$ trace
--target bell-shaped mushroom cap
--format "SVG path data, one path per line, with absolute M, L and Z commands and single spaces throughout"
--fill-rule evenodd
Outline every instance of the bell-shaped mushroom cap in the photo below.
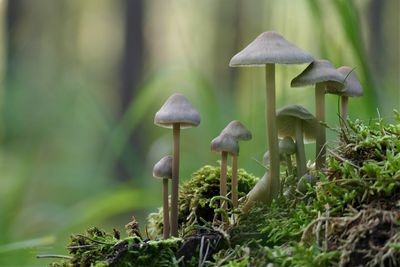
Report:
M 225 152 L 229 153 L 233 155 L 238 155 L 239 151 L 239 147 L 238 142 L 235 138 L 230 135 L 226 134 L 220 134 L 220 135 L 213 139 L 211 143 L 211 150 L 217 152 Z
M 269 165 L 270 163 L 270 153 L 268 149 L 264 154 L 263 156 L 263 160 L 262 162 L 264 166 Z M 279 158 L 280 162 L 285 162 L 285 160 L 284 156 L 280 151 L 279 156 Z
M 232 121 L 222 130 L 221 135 L 228 134 L 226 135 L 230 135 L 239 141 L 244 141 L 251 140 L 252 138 L 252 134 L 240 121 L 236 120 Z
M 242 66 L 263 66 L 268 63 L 275 64 L 301 64 L 313 61 L 312 55 L 296 46 L 288 41 L 282 36 L 275 32 L 271 31 L 269 32 L 265 32 L 261 34 L 245 48 L 234 56 L 231 60 L 229 64 L 231 67 Z
M 291 87 L 299 87 L 317 84 L 318 83 L 326 83 L 333 91 L 338 92 L 343 90 L 343 84 L 345 76 L 341 73 L 327 60 L 315 60 L 301 73 L 297 76 L 291 81 Z
M 166 101 L 159 111 L 155 114 L 154 123 L 159 126 L 167 128 L 172 128 L 174 124 L 179 123 L 181 128 L 186 128 L 198 126 L 200 123 L 200 116 L 196 109 L 192 105 L 186 97 L 181 94 L 172 94 Z
M 344 77 L 344 86 L 343 91 L 339 93 L 339 95 L 353 97 L 358 97 L 363 95 L 363 89 L 358 79 L 356 74 L 353 69 L 347 66 L 343 66 L 337 69 Z M 331 86 L 327 86 L 327 92 L 329 93 L 333 93 L 331 88 L 329 87 Z
M 157 178 L 158 178 L 167 179 L 165 178 L 171 179 L 172 177 L 172 167 L 173 157 L 169 155 L 164 157 L 155 164 L 153 168 L 153 176 Z
M 303 107 L 299 105 L 290 105 L 277 110 L 277 121 L 278 137 L 283 138 L 289 136 L 295 139 L 295 126 L 298 120 L 300 120 L 302 124 L 303 135 L 305 143 L 310 143 L 315 141 L 316 130 L 318 123 L 315 117 L 307 110 Z
M 296 145 L 292 137 L 287 136 L 280 140 L 279 141 L 279 153 L 284 154 L 292 155 L 293 154 L 296 152 Z

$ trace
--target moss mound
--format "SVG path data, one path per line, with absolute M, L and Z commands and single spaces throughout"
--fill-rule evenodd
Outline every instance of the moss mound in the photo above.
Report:
M 396 111 L 395 118 L 396 124 L 389 124 L 379 120 L 365 124 L 360 121 L 348 122 L 340 131 L 340 143 L 332 150 L 328 149 L 328 165 L 324 172 L 317 173 L 318 179 L 315 185 L 305 184 L 307 190 L 280 197 L 274 201 L 270 207 L 260 204 L 255 205 L 247 214 L 238 213 L 234 223 L 216 224 L 213 218 L 217 211 L 210 203 L 210 199 L 218 193 L 219 167 L 205 166 L 195 173 L 190 181 L 182 187 L 179 201 L 182 239 L 171 239 L 163 241 L 143 240 L 137 230 L 135 222 L 130 224 L 131 236 L 122 240 L 115 234 L 107 234 L 99 230 L 91 230 L 86 235 L 91 239 L 75 236 L 72 240 L 70 251 L 73 258 L 69 261 L 62 263 L 66 266 L 235 266 L 289 266 L 400 266 L 400 114 Z M 256 178 L 240 170 L 239 189 L 243 197 L 256 182 Z M 155 236 L 160 234 L 162 229 L 160 212 L 149 216 Z M 294 185 L 285 182 L 286 189 Z

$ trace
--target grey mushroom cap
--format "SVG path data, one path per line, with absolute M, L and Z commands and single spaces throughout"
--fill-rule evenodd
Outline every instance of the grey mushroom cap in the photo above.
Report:
M 192 105 L 186 97 L 181 94 L 172 94 L 166 101 L 159 111 L 155 114 L 154 123 L 159 126 L 167 128 L 172 128 L 174 124 L 180 123 L 180 128 L 186 128 L 195 127 L 200 124 L 200 116 L 196 109 Z
M 168 155 L 159 160 L 154 166 L 153 169 L 153 176 L 157 178 L 166 179 L 172 179 L 172 167 L 173 157 L 170 155 Z
M 339 93 L 339 95 L 344 96 L 355 97 L 359 97 L 363 95 L 363 89 L 353 68 L 346 66 L 342 66 L 337 69 L 344 77 L 344 86 L 343 91 Z M 327 90 L 328 93 L 334 93 L 334 89 L 332 90 L 328 85 Z
M 291 155 L 295 153 L 296 153 L 296 145 L 292 137 L 286 136 L 281 140 L 279 140 L 279 152 L 283 154 Z
M 211 150 L 217 152 L 225 152 L 229 153 L 233 155 L 238 155 L 239 153 L 239 146 L 238 142 L 235 138 L 230 135 L 226 134 L 221 134 L 212 140 L 211 145 Z
M 226 135 L 230 135 L 239 141 L 244 141 L 251 140 L 252 138 L 252 134 L 240 121 L 236 120 L 232 121 L 222 130 L 221 135 L 228 134 Z
M 277 110 L 277 120 L 278 138 L 284 138 L 288 136 L 295 138 L 295 126 L 297 121 L 300 120 L 302 124 L 303 134 L 305 143 L 310 143 L 315 142 L 316 134 L 316 130 L 318 125 L 318 121 L 316 119 L 308 110 L 303 107 L 299 105 L 290 105 Z
M 264 154 L 263 156 L 263 160 L 262 162 L 264 166 L 269 165 L 270 163 L 270 153 L 268 149 Z M 279 157 L 280 162 L 285 162 L 285 158 L 283 154 L 281 153 L 280 152 Z
M 339 92 L 343 90 L 345 76 L 341 73 L 327 60 L 315 60 L 301 73 L 297 76 L 291 81 L 291 87 L 299 87 L 317 84 L 318 83 L 326 83 L 327 87 L 331 87 L 331 93 L 335 92 Z
M 266 64 L 301 64 L 308 63 L 314 60 L 312 55 L 291 43 L 278 33 L 273 31 L 268 31 L 261 34 L 252 42 L 240 52 L 233 56 L 229 64 L 230 67 L 243 66 L 263 66 Z

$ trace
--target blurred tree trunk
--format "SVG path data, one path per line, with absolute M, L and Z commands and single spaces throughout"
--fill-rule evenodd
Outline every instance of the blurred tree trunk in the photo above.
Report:
M 385 73 L 384 63 L 386 58 L 384 57 L 388 54 L 383 50 L 383 21 L 384 23 L 383 14 L 384 6 L 386 1 L 378 0 L 371 0 L 369 4 L 368 9 L 369 48 L 370 53 L 372 57 L 372 63 L 373 73 L 376 73 L 375 77 L 380 77 L 381 73 Z
M 12 133 L 12 100 L 11 91 L 13 87 L 13 83 L 16 79 L 18 62 L 17 61 L 17 55 L 18 53 L 16 43 L 17 45 L 17 31 L 16 29 L 18 26 L 22 17 L 22 0 L 9 0 L 6 5 L 5 20 L 5 78 L 4 76 L 5 82 L 3 109 L 3 122 L 4 132 L 2 133 L 6 144 L 13 134 Z
M 143 0 L 124 0 L 125 14 L 125 33 L 124 48 L 121 63 L 121 70 L 120 102 L 120 111 L 117 118 L 121 119 L 130 106 L 130 104 L 138 93 L 139 84 L 142 72 L 143 58 L 143 35 L 142 31 L 143 21 Z M 118 160 L 115 167 L 115 175 L 118 180 L 125 180 L 137 175 L 140 171 L 145 153 L 144 148 L 144 136 L 141 132 L 140 125 L 133 130 L 129 142 L 121 156 Z

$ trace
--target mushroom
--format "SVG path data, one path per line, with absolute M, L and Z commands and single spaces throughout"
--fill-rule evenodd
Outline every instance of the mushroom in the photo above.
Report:
M 266 72 L 266 102 L 267 100 L 266 111 L 267 142 L 271 155 L 270 173 L 272 180 L 272 195 L 276 197 L 280 190 L 279 171 L 279 161 L 278 142 L 276 126 L 275 79 L 275 64 L 301 64 L 313 61 L 313 57 L 308 53 L 297 47 L 283 38 L 280 34 L 271 31 L 262 33 L 251 43 L 245 48 L 234 56 L 231 60 L 229 64 L 231 67 L 242 66 L 265 66 Z
M 179 183 L 179 163 L 180 157 L 179 153 L 180 147 L 180 129 L 183 128 L 197 127 L 200 123 L 200 115 L 191 104 L 186 97 L 181 94 L 172 94 L 166 101 L 159 111 L 155 114 L 154 123 L 159 126 L 173 129 L 173 154 L 172 177 L 171 215 L 171 236 L 178 236 L 178 205 Z
M 297 175 L 299 179 L 302 175 L 306 173 L 307 169 L 306 164 L 306 159 L 304 146 L 304 142 L 308 143 L 314 141 L 315 137 L 316 129 L 318 124 L 315 117 L 307 110 L 303 107 L 299 105 L 291 105 L 284 107 L 277 111 L 277 119 L 278 135 L 281 139 L 287 136 L 294 138 L 296 142 L 296 153 Z
M 154 165 L 153 170 L 153 176 L 156 178 L 161 178 L 163 181 L 163 235 L 164 239 L 168 239 L 170 232 L 169 212 L 168 189 L 168 179 L 172 179 L 172 165 L 173 157 L 169 155 L 164 157 Z
M 326 60 L 316 60 L 309 65 L 304 71 L 294 78 L 291 82 L 291 87 L 300 87 L 315 84 L 315 96 L 316 118 L 319 123 L 317 127 L 316 146 L 316 169 L 320 169 L 325 165 L 326 151 L 325 142 L 326 144 L 326 137 L 325 126 L 322 124 L 325 120 L 325 96 L 326 88 L 330 87 L 332 91 L 341 92 L 343 87 L 344 76 L 332 66 L 330 62 Z
M 233 120 L 235 121 L 232 121 L 222 130 L 221 135 L 225 134 L 230 135 L 238 141 L 247 141 L 252 139 L 252 135 L 250 131 L 239 121 L 237 120 Z M 237 155 L 233 154 L 232 157 L 232 170 L 231 187 L 232 197 L 231 195 L 233 208 L 237 208 L 238 206 L 238 180 L 237 175 L 238 163 L 238 153 Z
M 221 152 L 220 183 L 220 195 L 226 198 L 227 192 L 227 159 L 228 153 L 237 156 L 239 152 L 239 148 L 238 141 L 232 136 L 228 134 L 221 134 L 213 139 L 211 143 L 211 150 L 217 152 Z M 226 203 L 222 199 L 221 204 L 221 208 L 227 209 Z
M 285 136 L 284 138 L 279 141 L 279 152 L 282 156 L 286 162 L 287 166 L 287 169 L 289 174 L 293 174 L 293 170 L 292 163 L 291 155 L 295 154 L 297 150 L 295 142 L 294 142 L 292 137 L 288 136 Z
M 242 207 L 242 211 L 246 213 L 250 210 L 250 208 L 255 204 L 253 203 L 260 202 L 269 204 L 272 202 L 271 187 L 271 177 L 267 171 L 264 175 L 249 192 L 246 197 L 246 199 Z
M 340 96 L 341 100 L 341 110 L 340 115 L 342 119 L 346 121 L 348 116 L 348 98 L 351 97 L 359 97 L 363 95 L 363 89 L 359 81 L 355 72 L 354 73 L 354 69 L 347 66 L 343 66 L 336 69 L 345 77 L 344 82 L 344 86 L 343 91 L 339 92 L 336 91 L 334 87 L 332 91 L 331 90 L 331 89 L 328 85 L 327 90 L 328 93 L 337 94 Z
M 279 148 L 280 162 L 286 162 L 286 164 L 288 169 L 288 173 L 291 174 L 293 173 L 293 169 L 292 164 L 291 155 L 295 154 L 297 149 L 296 150 L 296 145 L 292 138 L 288 136 L 284 138 L 279 140 Z M 264 166 L 269 165 L 269 160 L 270 156 L 269 151 L 266 151 L 263 157 L 263 162 Z

